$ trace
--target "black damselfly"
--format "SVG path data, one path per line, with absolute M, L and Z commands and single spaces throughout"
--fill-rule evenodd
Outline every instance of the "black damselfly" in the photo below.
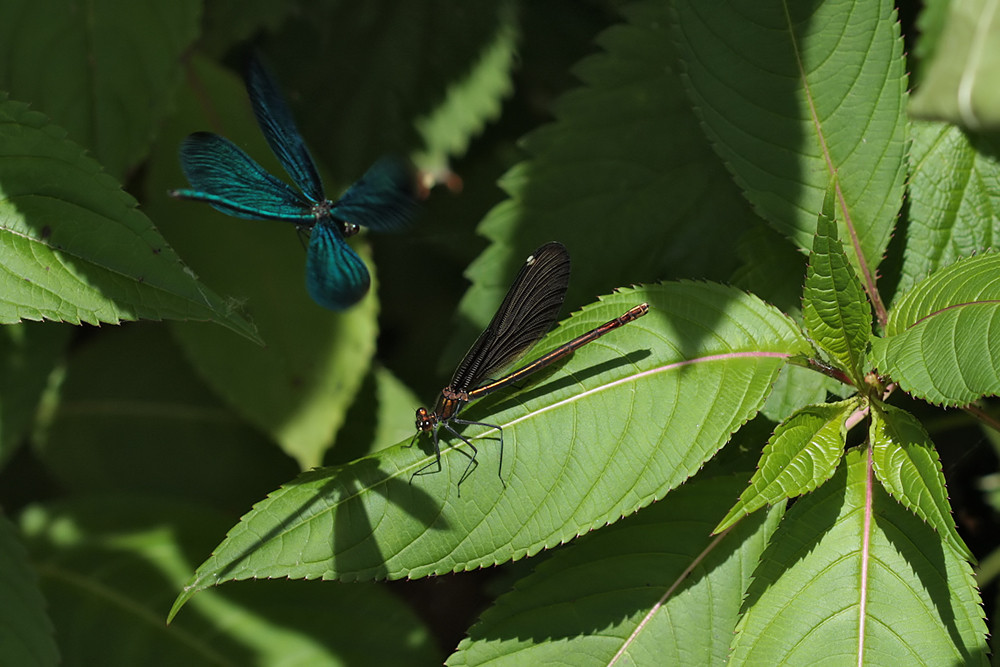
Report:
M 562 305 L 568 287 L 570 260 L 566 248 L 558 242 L 549 242 L 528 257 L 491 322 L 462 360 L 448 386 L 443 389 L 432 412 L 421 406 L 416 412 L 416 426 L 418 430 L 410 444 L 416 441 L 423 432 L 432 431 L 435 460 L 414 473 L 413 477 L 442 470 L 438 431 L 441 426 L 467 444 L 472 451 L 469 462 L 458 483 L 458 488 L 478 465 L 476 458 L 478 451 L 469 439 L 457 432 L 450 424 L 477 425 L 498 429 L 500 436 L 500 470 L 502 474 L 503 430 L 499 425 L 458 419 L 456 415 L 464 405 L 521 380 L 574 352 L 578 348 L 646 314 L 649 308 L 647 303 L 639 304 L 618 317 L 580 336 L 500 379 L 484 382 L 492 373 L 510 364 L 538 341 L 552 326 Z

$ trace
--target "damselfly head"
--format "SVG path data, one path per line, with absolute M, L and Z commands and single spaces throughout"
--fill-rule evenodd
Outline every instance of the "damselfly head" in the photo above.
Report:
M 418 431 L 423 432 L 432 430 L 437 421 L 437 414 L 429 413 L 427 409 L 423 407 L 417 409 L 416 414 L 415 425 Z

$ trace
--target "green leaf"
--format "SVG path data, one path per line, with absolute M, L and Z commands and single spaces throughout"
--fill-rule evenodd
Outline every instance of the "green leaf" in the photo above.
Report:
M 487 566 L 533 554 L 618 519 L 659 498 L 699 469 L 760 406 L 785 359 L 809 348 L 793 322 L 759 300 L 736 289 L 711 284 L 682 282 L 641 289 L 625 289 L 585 308 L 546 338 L 528 358 L 549 350 L 647 300 L 650 314 L 578 351 L 560 369 L 516 394 L 493 394 L 461 414 L 463 418 L 502 426 L 505 445 L 502 470 L 492 428 L 466 427 L 465 432 L 479 447 L 479 470 L 463 484 L 461 498 L 455 488 L 469 461 L 465 445 L 442 451 L 443 473 L 410 477 L 435 459 L 424 437 L 424 452 L 401 445 L 345 466 L 309 471 L 256 505 L 196 573 L 175 604 L 173 614 L 198 590 L 232 579 L 271 577 L 356 579 L 416 577 Z M 445 448 L 455 440 L 442 431 Z
M 8 51 L 0 61 L 0 89 L 32 105 L 67 130 L 72 140 L 88 148 L 112 175 L 120 179 L 146 155 L 156 130 L 169 109 L 180 77 L 180 57 L 195 37 L 201 4 L 195 0 L 158 0 L 151 2 L 134 2 L 130 0 L 102 0 L 98 2 L 59 2 L 51 0 L 6 0 L 0 4 L 0 41 Z
M 862 386 L 868 368 L 865 359 L 872 328 L 872 313 L 863 288 L 845 254 L 837 233 L 836 221 L 826 216 L 826 207 L 823 214 L 819 216 L 816 235 L 810 256 L 803 296 L 803 320 L 809 335 L 820 348 L 824 350 L 837 365 L 848 373 L 857 386 Z
M 951 264 L 959 258 L 976 254 L 994 246 L 1000 234 L 1000 151 L 994 138 L 987 135 L 970 136 L 957 127 L 940 123 L 913 122 L 913 142 L 910 152 L 911 174 L 909 181 L 909 224 L 898 292 L 902 294 L 933 272 Z
M 872 664 L 987 665 L 986 629 L 979 597 L 968 562 L 946 542 L 942 543 L 929 527 L 888 496 L 872 478 L 864 449 L 851 449 L 845 455 L 845 463 L 830 481 L 789 508 L 757 567 L 744 604 L 746 611 L 738 627 L 731 656 L 732 664 Z
M 818 213 L 830 178 L 837 173 L 841 228 L 848 245 L 848 255 L 870 292 L 874 292 L 875 270 L 884 255 L 903 196 L 907 121 L 904 106 L 907 82 L 899 22 L 891 1 L 860 3 L 796 3 L 750 0 L 735 3 L 708 3 L 689 0 L 673 3 L 676 13 L 674 36 L 684 62 L 687 88 L 709 138 L 760 215 L 804 250 L 811 248 Z
M 730 498 L 746 481 L 745 475 L 704 479 L 700 475 L 654 505 L 610 527 L 585 536 L 556 553 L 487 610 L 446 663 L 451 666 L 472 665 L 612 664 L 616 657 L 626 664 L 725 664 L 732 632 L 739 617 L 740 604 L 753 570 L 746 565 L 756 562 L 777 525 L 778 511 L 748 520 L 720 540 L 710 538 L 710 529 Z M 537 630 L 544 627 L 544 637 Z
M 339 180 L 355 179 L 377 156 L 388 151 L 407 152 L 418 145 L 429 151 L 426 157 L 437 158 L 445 151 L 456 150 L 496 116 L 500 100 L 509 93 L 513 59 L 509 57 L 516 26 L 512 0 L 468 0 L 459 4 L 448 0 L 371 0 L 364 2 L 301 3 L 293 17 L 264 43 L 284 88 L 296 102 L 296 118 L 315 155 L 320 156 Z M 449 119 L 455 124 L 442 136 L 442 123 Z
M 310 300 L 300 285 L 286 295 L 271 292 L 269 304 L 253 297 L 259 332 L 271 343 L 265 348 L 261 348 L 226 335 L 217 329 L 192 324 L 176 325 L 173 332 L 189 359 L 209 385 L 245 419 L 273 438 L 304 469 L 319 465 L 342 423 L 368 368 L 375 349 L 377 302 L 372 294 L 345 314 L 335 314 L 324 310 Z M 245 286 L 247 292 L 264 293 L 259 280 Z M 210 234 L 208 240 L 218 240 L 217 234 Z M 263 253 L 271 249 L 261 245 Z
M 452 82 L 440 103 L 432 110 L 416 120 L 416 128 L 423 140 L 424 148 L 414 159 L 415 165 L 427 171 L 447 167 L 449 157 L 457 157 L 465 154 L 471 138 L 480 134 L 486 123 L 496 120 L 500 115 L 502 100 L 511 94 L 513 87 L 511 73 L 515 60 L 515 50 L 518 34 L 514 3 L 506 0 L 498 3 L 496 32 L 484 44 L 476 62 L 463 79 Z
M 377 336 L 377 283 L 363 301 L 343 314 L 325 310 L 310 299 L 305 288 L 305 253 L 292 223 L 243 220 L 223 215 L 205 204 L 170 200 L 165 191 L 185 184 L 174 149 L 188 132 L 212 127 L 211 116 L 224 119 L 223 135 L 242 146 L 274 174 L 281 173 L 249 109 L 243 84 L 235 75 L 205 60 L 194 59 L 191 72 L 192 85 L 179 100 L 179 116 L 163 128 L 162 148 L 149 168 L 150 196 L 146 207 L 174 246 L 206 280 L 243 299 L 267 345 L 262 347 L 236 340 L 225 332 L 194 324 L 174 327 L 174 332 L 186 355 L 208 384 L 248 421 L 279 443 L 284 451 L 295 458 L 303 469 L 320 465 L 370 365 Z M 351 241 L 369 266 L 375 282 L 375 270 L 364 242 Z M 328 195 L 338 191 L 328 184 Z
M 47 423 L 34 434 L 34 452 L 63 491 L 76 494 L 107 493 L 117 491 L 201 501 L 240 514 L 265 491 L 298 472 L 296 464 L 229 409 L 197 379 L 164 325 L 132 325 L 103 332 L 78 344 L 65 367 L 64 376 L 58 388 L 59 402 Z
M 964 405 L 984 396 L 1000 394 L 1000 335 L 996 320 L 1000 317 L 1000 254 L 990 253 L 960 260 L 927 278 L 898 300 L 890 312 L 885 338 L 872 338 L 872 359 L 882 375 L 889 375 L 907 392 L 921 399 L 949 406 Z
M 943 120 L 972 129 L 996 129 L 1000 124 L 1000 93 L 1000 76 L 996 73 L 1000 67 L 1000 13 L 996 12 L 994 3 L 984 0 L 963 0 L 949 3 L 949 10 L 940 40 L 926 74 L 911 103 L 910 110 L 916 117 Z
M 69 327 L 47 323 L 23 323 L 0 327 L 0 469 L 17 448 L 30 429 L 40 400 L 46 387 L 50 374 L 60 360 L 73 330 Z
M 741 496 L 739 501 L 712 532 L 718 533 L 733 525 L 741 518 L 766 505 L 772 505 L 782 500 L 796 497 L 813 490 L 828 480 L 833 474 L 842 457 L 846 441 L 846 419 L 860 406 L 857 398 L 839 402 L 808 406 L 799 410 L 776 428 L 763 451 L 758 469 L 750 481 L 750 487 Z
M 735 243 L 717 243 L 717 239 L 733 239 L 757 220 L 698 131 L 674 65 L 676 58 L 669 39 L 669 5 L 654 1 L 630 4 L 622 10 L 629 22 L 609 28 L 596 39 L 602 51 L 579 62 L 573 70 L 583 85 L 559 98 L 554 105 L 555 122 L 531 132 L 521 144 L 530 157 L 505 174 L 500 184 L 510 198 L 489 211 L 477 230 L 493 242 L 466 272 L 473 284 L 463 299 L 452 358 L 455 362 L 496 311 L 517 268 L 540 243 L 557 238 L 568 247 L 575 266 L 566 303 L 575 307 L 619 285 L 676 277 L 700 277 L 727 280 L 736 264 Z
M 374 585 L 318 586 L 303 582 L 262 582 L 210 592 L 193 603 L 189 614 L 169 626 L 164 625 L 166 606 L 188 571 L 190 555 L 209 547 L 213 535 L 230 520 L 202 506 L 127 495 L 109 496 L 27 508 L 20 520 L 49 605 L 58 643 L 68 665 L 134 666 L 138 664 L 227 666 L 295 664 L 325 666 L 352 664 L 440 665 L 440 657 L 427 631 L 406 604 L 390 592 Z
M 4 601 L 0 608 L 0 664 L 30 667 L 60 664 L 60 657 L 53 635 L 52 623 L 46 611 L 46 602 L 39 588 L 38 578 L 29 561 L 24 547 L 19 540 L 18 530 L 4 515 L 0 514 L 0 597 Z
M 973 561 L 972 553 L 958 534 L 952 515 L 939 456 L 930 437 L 918 420 L 906 411 L 885 404 L 875 403 L 871 415 L 870 435 L 872 446 L 872 461 L 875 474 L 892 496 L 933 527 L 962 556 Z
M 0 235 L 6 241 L 0 245 L 0 259 L 6 288 L 0 300 L 0 323 L 45 319 L 75 323 L 114 323 L 141 318 L 211 320 L 258 342 L 252 326 L 233 312 L 223 300 L 200 284 L 120 186 L 77 146 L 65 138 L 65 132 L 19 102 L 8 101 L 0 93 Z

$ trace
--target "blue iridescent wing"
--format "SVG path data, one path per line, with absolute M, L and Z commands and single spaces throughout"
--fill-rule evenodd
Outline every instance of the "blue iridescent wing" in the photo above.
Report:
M 308 198 L 316 204 L 325 200 L 322 183 L 314 162 L 295 124 L 290 110 L 277 84 L 255 53 L 248 61 L 245 76 L 245 82 L 256 119 L 270 147 L 288 174 Z
M 249 219 L 268 219 L 304 222 L 314 220 L 310 202 L 292 188 L 269 173 L 232 142 L 218 135 L 204 132 L 189 135 L 181 145 L 180 154 L 182 168 L 192 188 L 173 190 L 170 195 L 179 198 L 207 202 L 217 209 L 232 216 Z
M 331 215 L 337 219 L 367 227 L 376 231 L 391 231 L 399 229 L 408 224 L 416 208 L 413 173 L 408 164 L 398 158 L 381 158 L 359 180 L 350 187 L 331 209 Z
M 370 283 L 369 273 L 363 261 L 346 243 L 337 222 L 323 219 L 319 221 L 312 229 L 309 243 L 306 270 L 307 289 L 312 298 L 320 305 L 329 309 L 338 311 L 343 310 L 357 303 L 368 291 Z

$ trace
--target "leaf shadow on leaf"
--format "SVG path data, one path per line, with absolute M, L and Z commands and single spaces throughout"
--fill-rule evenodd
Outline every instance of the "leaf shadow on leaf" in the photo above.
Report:
M 475 404 L 475 409 L 471 409 L 467 414 L 474 415 L 481 412 L 487 414 L 502 412 L 546 395 L 574 386 L 583 386 L 588 379 L 628 365 L 637 365 L 638 362 L 651 356 L 652 352 L 649 348 L 642 350 L 636 350 L 625 355 L 611 359 L 549 381 L 546 381 L 569 361 L 569 357 L 542 371 L 539 379 L 529 378 L 525 386 L 530 388 L 517 392 L 513 396 L 505 394 L 488 396 Z
M 837 560 L 852 559 L 860 563 L 866 556 L 863 544 L 862 518 L 864 489 L 853 488 L 863 484 L 849 462 L 865 456 L 864 449 L 850 449 L 834 475 L 821 487 L 795 501 L 789 509 L 759 560 L 741 608 L 741 614 L 784 602 L 774 597 L 766 603 L 761 600 L 778 584 L 790 578 L 813 577 L 821 569 L 828 570 L 834 549 L 839 555 Z M 953 609 L 955 582 L 962 575 L 954 569 L 961 556 L 951 556 L 952 572 L 942 546 L 942 541 L 931 527 L 893 499 L 873 477 L 874 492 L 870 507 L 875 523 L 867 557 L 873 565 L 869 569 L 870 577 L 879 577 L 873 570 L 876 566 L 888 567 L 878 559 L 886 552 L 885 539 L 909 565 L 932 601 L 937 619 L 948 628 L 949 636 L 964 658 L 960 664 L 982 664 L 972 660 L 956 620 L 958 616 Z M 893 594 L 880 588 L 884 583 L 876 578 L 868 580 L 870 618 L 878 620 L 878 612 L 872 611 L 871 604 L 886 604 L 875 597 Z M 859 605 L 862 593 L 859 580 L 859 590 L 846 592 L 851 604 Z M 778 596 L 789 595 L 790 589 L 786 584 Z M 899 573 L 899 581 L 908 580 L 909 574 Z M 811 581 L 803 580 L 799 588 L 809 587 Z M 853 532 L 845 543 L 844 535 Z
M 267 549 L 272 542 L 278 545 L 296 528 L 314 526 L 317 515 L 331 511 L 336 515 L 329 523 L 330 527 L 332 561 L 330 569 L 337 572 L 357 572 L 356 579 L 387 579 L 386 558 L 379 546 L 376 532 L 369 516 L 368 494 L 375 492 L 387 498 L 397 489 L 408 487 L 410 502 L 402 507 L 424 526 L 446 531 L 450 526 L 446 519 L 440 515 L 438 503 L 426 492 L 395 476 L 390 476 L 379 470 L 379 460 L 373 456 L 341 466 L 310 470 L 283 486 L 283 490 L 306 484 L 319 486 L 306 502 L 282 511 L 278 503 L 270 502 L 265 510 L 274 525 L 231 556 L 228 563 L 211 571 L 211 576 L 219 581 L 246 577 L 238 574 L 232 577 L 255 553 Z M 250 521 L 256 510 L 240 521 Z
M 823 539 L 835 526 L 841 515 L 841 508 L 847 500 L 845 488 L 847 477 L 846 467 L 842 462 L 832 477 L 821 487 L 792 503 L 760 558 L 760 563 L 755 571 L 753 583 L 748 587 L 741 609 L 741 615 L 754 608 L 771 583 L 785 572 L 792 570 L 797 562 L 805 558 L 815 550 L 821 548 Z M 788 553 L 788 544 L 799 544 L 795 554 Z M 773 570 L 765 575 L 760 572 L 764 567 Z M 804 535 L 808 530 L 808 537 L 804 539 Z
M 874 516 L 875 523 L 883 530 L 886 537 L 906 561 L 912 565 L 913 572 L 917 575 L 934 604 L 941 621 L 947 629 L 955 648 L 963 652 L 964 664 L 977 664 L 968 653 L 966 644 L 956 623 L 957 619 L 952 603 L 954 599 L 949 584 L 949 573 L 944 551 L 945 540 L 928 524 L 900 504 L 875 481 L 876 487 L 874 503 L 876 510 Z M 878 512 L 879 505 L 892 505 L 892 512 Z M 954 553 L 953 559 L 963 558 Z
M 724 538 L 714 543 L 710 533 L 712 522 L 724 513 L 731 496 L 745 486 L 757 459 L 734 446 L 709 463 L 701 473 L 665 498 L 640 512 L 561 547 L 517 584 L 469 630 L 469 639 L 462 645 L 474 654 L 495 643 L 530 641 L 543 644 L 618 633 L 662 604 L 657 614 L 671 616 L 671 632 L 679 636 L 694 625 L 720 619 L 692 600 L 713 599 L 708 608 L 730 595 L 738 597 L 742 592 L 720 585 L 744 557 L 748 542 L 766 539 L 768 512 L 760 512 L 736 525 Z M 539 655 L 520 654 L 525 664 Z M 471 658 L 466 664 L 481 664 Z

